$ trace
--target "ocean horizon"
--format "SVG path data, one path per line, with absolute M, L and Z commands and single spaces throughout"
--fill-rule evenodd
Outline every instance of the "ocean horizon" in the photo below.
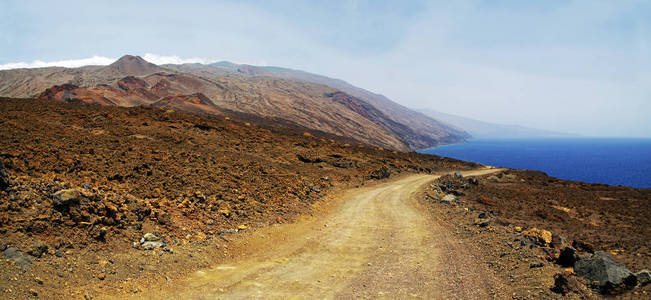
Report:
M 643 188 L 651 188 L 651 138 L 542 138 L 538 139 L 474 139 L 463 143 L 447 145 L 419 150 L 418 152 L 442 156 L 494 166 L 521 169 L 539 170 L 559 179 Z

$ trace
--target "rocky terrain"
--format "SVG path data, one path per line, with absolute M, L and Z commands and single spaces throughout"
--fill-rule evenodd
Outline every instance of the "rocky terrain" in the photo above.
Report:
M 0 103 L 0 249 L 5 260 L 0 260 L 0 291 L 8 298 L 88 298 L 112 292 L 138 296 L 155 286 L 184 278 L 192 272 L 247 254 L 247 234 L 276 224 L 291 223 L 305 215 L 318 214 L 332 203 L 332 194 L 368 183 L 409 173 L 433 174 L 476 169 L 479 165 L 435 156 L 401 152 L 362 145 L 355 140 L 287 123 L 278 128 L 279 120 L 213 106 L 203 94 L 169 96 L 144 106 L 93 105 L 77 101 L 1 98 Z M 622 298 L 648 298 L 649 240 L 650 190 L 557 180 L 535 171 L 507 170 L 479 177 L 445 176 L 430 184 L 418 199 L 438 225 L 449 229 L 448 243 L 469 245 L 463 251 L 483 262 L 516 299 L 560 298 L 597 298 L 611 295 Z M 450 273 L 445 281 L 469 291 L 462 272 Z M 457 261 L 455 252 L 443 251 L 443 261 Z M 334 101 L 347 102 L 346 94 L 331 94 Z M 140 80 L 125 80 L 121 86 L 137 85 Z M 180 113 L 199 106 L 198 114 Z M 216 110 L 207 115 L 202 105 Z M 443 249 L 461 249 L 451 244 Z
M 476 168 L 476 164 L 428 155 L 400 152 L 362 145 L 343 138 L 299 127 L 289 129 L 264 127 L 257 116 L 225 111 L 223 116 L 184 114 L 162 104 L 163 109 L 141 106 L 128 108 L 44 100 L 2 98 L 0 102 L 0 209 L 0 246 L 5 259 L 0 261 L 0 291 L 8 298 L 44 298 L 91 297 L 97 289 L 139 292 L 147 288 L 148 283 L 172 279 L 239 253 L 228 250 L 229 243 L 243 232 L 280 223 L 290 222 L 299 216 L 310 213 L 330 192 L 405 173 L 429 173 Z M 193 97 L 178 97 L 157 103 L 192 105 L 206 105 L 201 94 Z
M 521 299 L 536 298 L 595 298 L 611 295 L 621 298 L 648 299 L 651 288 L 648 284 L 651 264 L 650 215 L 651 190 L 583 183 L 561 180 L 547 176 L 542 172 L 522 170 L 508 170 L 497 174 L 487 175 L 477 179 L 446 175 L 431 185 L 421 200 L 461 239 L 472 243 L 484 257 L 488 266 L 503 276 L 503 282 L 509 283 L 514 298 Z
M 464 132 L 403 107 L 379 95 L 373 94 L 340 81 L 316 75 L 306 76 L 288 76 L 286 72 L 260 72 L 260 67 L 244 66 L 226 68 L 224 64 L 215 66 L 205 65 L 174 65 L 156 66 L 139 57 L 126 55 L 109 66 L 90 66 L 72 69 L 62 68 L 21 69 L 0 71 L 0 96 L 13 97 L 30 97 L 69 102 L 80 102 L 114 106 L 142 106 L 150 105 L 167 97 L 187 97 L 201 94 L 219 109 L 206 105 L 177 105 L 177 109 L 195 113 L 217 114 L 222 109 L 253 115 L 263 118 L 283 119 L 290 124 L 349 138 L 368 144 L 395 150 L 405 151 L 462 141 L 470 135 Z M 285 70 L 279 68 L 269 70 Z

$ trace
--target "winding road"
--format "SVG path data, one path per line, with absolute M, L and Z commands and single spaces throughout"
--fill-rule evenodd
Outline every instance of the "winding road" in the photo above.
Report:
M 439 177 L 434 175 L 412 175 L 342 192 L 336 205 L 325 216 L 264 230 L 251 236 L 247 244 L 256 254 L 239 261 L 196 272 L 191 276 L 168 287 L 138 297 L 161 299 L 248 299 L 255 298 L 270 299 L 377 298 L 396 299 L 413 298 L 436 299 L 482 299 L 498 297 L 499 282 L 475 256 L 433 219 L 430 212 L 419 205 L 416 197 L 425 185 Z M 464 176 L 481 175 L 497 171 L 497 169 L 484 169 L 476 171 L 465 172 Z M 454 253 L 455 259 L 450 259 L 446 253 Z

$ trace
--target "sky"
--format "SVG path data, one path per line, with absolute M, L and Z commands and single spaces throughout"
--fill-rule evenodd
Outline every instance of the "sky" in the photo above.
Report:
M 73 67 L 89 64 L 107 64 L 125 54 L 139 55 L 154 63 L 210 62 L 224 60 L 240 63 L 289 67 L 345 80 L 355 85 L 383 95 L 410 108 L 426 108 L 491 122 L 519 125 L 592 136 L 651 137 L 651 0 L 511 1 L 500 0 L 486 1 L 278 1 L 272 0 L 230 1 L 23 1 L 3 0 L 0 4 L 0 69 L 57 65 Z

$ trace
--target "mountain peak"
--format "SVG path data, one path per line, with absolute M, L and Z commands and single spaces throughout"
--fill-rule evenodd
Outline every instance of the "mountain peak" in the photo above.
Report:
M 110 65 L 115 65 L 136 64 L 147 64 L 150 63 L 143 58 L 139 56 L 135 55 L 128 55 L 128 54 L 121 57 Z
M 106 67 L 107 70 L 121 75 L 132 76 L 139 76 L 146 75 L 158 72 L 164 71 L 162 68 L 145 60 L 141 56 L 125 55 L 119 59 Z

